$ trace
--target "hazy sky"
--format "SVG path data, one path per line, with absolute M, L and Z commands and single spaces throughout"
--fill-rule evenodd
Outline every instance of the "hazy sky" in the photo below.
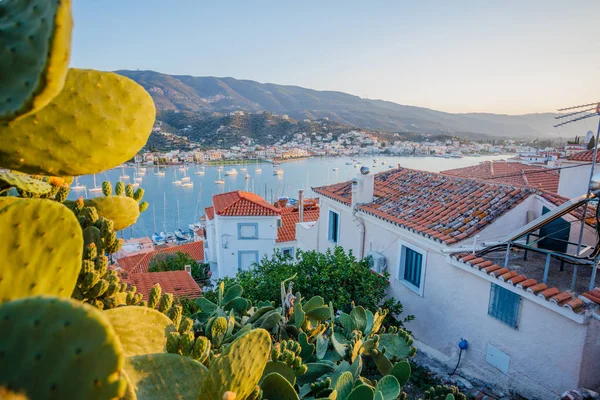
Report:
M 344 1 L 316 0 L 236 1 L 170 0 L 73 0 L 75 24 L 72 66 L 105 70 L 128 69 L 149 69 L 171 74 L 224 76 L 283 84 L 290 84 L 321 90 L 338 90 L 361 96 L 455 112 L 480 111 L 502 113 L 519 113 L 552 111 L 559 107 L 596 101 L 600 99 L 600 0 L 513 0 L 490 1 L 482 0 Z

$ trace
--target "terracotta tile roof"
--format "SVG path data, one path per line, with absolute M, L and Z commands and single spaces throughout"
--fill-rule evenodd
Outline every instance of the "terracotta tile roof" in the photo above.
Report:
M 463 240 L 479 232 L 496 219 L 519 204 L 536 191 L 530 188 L 498 184 L 403 168 L 399 168 L 375 175 L 375 201 L 358 207 L 360 210 L 414 232 L 443 243 L 450 244 Z M 315 192 L 339 201 L 347 205 L 351 205 L 351 181 L 315 188 Z
M 214 207 L 212 206 L 205 208 L 205 210 L 206 216 L 208 220 L 212 220 L 214 217 Z
M 299 215 L 298 208 L 292 207 L 286 207 L 281 210 L 281 215 L 282 223 L 280 227 L 278 227 L 278 233 L 276 241 L 277 243 L 292 241 L 296 240 L 296 225 L 299 221 Z M 320 210 L 318 207 L 314 209 L 304 211 L 304 222 L 309 222 L 318 221 Z
M 231 192 L 215 195 L 213 197 L 214 210 L 216 214 L 224 216 L 277 216 L 280 214 L 280 210 L 266 201 L 260 196 L 253 193 L 238 190 Z
M 174 297 L 186 297 L 193 299 L 200 297 L 202 293 L 200 288 L 189 274 L 185 271 L 169 271 L 165 272 L 154 272 L 138 274 L 130 274 L 126 280 L 130 284 L 136 287 L 136 292 L 142 294 L 144 300 L 148 300 L 150 291 L 155 284 L 159 283 L 163 292 L 173 294 Z
M 515 271 L 508 268 L 504 268 L 485 259 L 470 253 L 458 253 L 449 255 L 452 259 L 492 276 L 499 280 L 510 284 L 516 288 L 533 294 L 549 302 L 568 309 L 578 314 L 582 314 L 589 305 L 576 295 L 566 291 L 561 291 L 555 287 L 549 287 L 543 283 L 539 283 L 534 279 L 527 278 L 525 275 L 520 275 Z M 597 288 L 592 291 L 585 292 L 581 295 L 599 304 L 600 304 L 600 289 Z M 598 296 L 595 300 L 593 296 Z
M 441 171 L 442 174 L 472 179 L 479 179 L 497 183 L 526 186 L 534 188 L 540 188 L 554 193 L 558 192 L 559 175 L 558 171 L 535 165 L 529 165 L 517 162 L 501 161 L 487 161 L 476 165 L 467 167 Z
M 176 246 L 170 246 L 141 255 L 137 255 L 118 259 L 117 262 L 123 270 L 131 274 L 147 273 L 151 260 L 155 255 L 163 253 L 168 254 L 173 254 L 179 252 L 187 253 L 195 260 L 200 262 L 204 260 L 204 245 L 202 240 L 198 241 Z M 143 256 L 140 259 L 139 256 Z
M 565 159 L 572 161 L 587 162 L 592 162 L 594 149 L 588 150 L 572 154 Z M 596 158 L 596 162 L 600 162 L 600 151 L 598 151 Z

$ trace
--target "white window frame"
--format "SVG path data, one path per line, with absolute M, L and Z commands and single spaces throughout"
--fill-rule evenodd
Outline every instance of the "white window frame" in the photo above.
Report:
M 427 261 L 427 251 L 420 247 L 411 243 L 399 239 L 398 258 L 398 269 L 395 280 L 422 297 L 424 296 L 424 291 L 426 271 Z M 405 267 L 405 258 L 406 248 L 407 248 L 420 254 L 422 258 L 421 260 L 422 264 L 421 266 L 420 287 L 417 287 L 410 282 L 404 279 Z

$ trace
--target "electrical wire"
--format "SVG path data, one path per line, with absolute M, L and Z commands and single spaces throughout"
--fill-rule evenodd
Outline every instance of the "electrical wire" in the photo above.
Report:
M 461 348 L 460 347 L 459 353 L 458 360 L 456 365 L 454 369 L 450 375 L 448 376 L 450 376 L 454 375 L 458 367 L 460 362 L 463 349 Z

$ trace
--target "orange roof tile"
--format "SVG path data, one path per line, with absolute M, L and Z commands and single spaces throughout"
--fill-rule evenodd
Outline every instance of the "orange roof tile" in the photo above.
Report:
M 205 208 L 205 210 L 206 216 L 208 220 L 212 220 L 214 217 L 214 207 L 212 206 Z
M 511 271 L 499 276 L 495 271 L 481 266 L 491 261 L 476 256 L 470 253 L 456 253 L 449 256 L 453 259 L 478 270 L 484 272 L 488 275 L 505 282 L 516 288 L 533 294 L 544 299 L 549 302 L 569 309 L 578 314 L 583 313 L 586 307 L 584 302 L 575 295 L 568 292 L 562 292 L 556 287 L 548 287 L 543 283 L 539 283 L 534 279 L 529 279 L 524 275 L 517 275 L 516 271 L 505 268 L 501 270 Z M 600 304 L 600 288 L 597 288 L 592 291 L 585 292 L 581 295 L 599 304 Z M 509 279 L 504 279 L 509 274 L 514 276 Z M 596 300 L 593 299 L 596 294 L 598 296 Z
M 189 274 L 184 271 L 169 271 L 165 272 L 154 272 L 138 274 L 132 274 L 127 277 L 127 282 L 136 287 L 136 292 L 142 294 L 144 300 L 148 300 L 150 291 L 155 284 L 159 283 L 163 292 L 173 294 L 174 297 L 186 297 L 193 299 L 200 297 L 202 293 L 201 289 Z
M 236 191 L 214 195 L 213 200 L 214 210 L 216 214 L 223 216 L 276 216 L 280 215 L 280 210 L 266 201 L 260 196 L 253 193 L 238 190 Z
M 588 150 L 572 154 L 565 159 L 572 161 L 588 162 L 592 162 L 594 149 Z M 597 154 L 596 158 L 596 162 L 600 162 L 600 151 L 598 151 Z
M 299 221 L 299 213 L 297 208 L 293 207 L 288 207 L 281 209 L 281 216 L 282 222 L 280 227 L 278 227 L 278 232 L 276 241 L 277 243 L 292 241 L 296 240 L 296 225 Z M 310 222 L 317 221 L 319 217 L 320 209 L 304 210 L 304 222 Z
M 204 261 L 204 244 L 202 240 L 198 241 L 176 246 L 170 246 L 144 254 L 121 258 L 116 261 L 122 269 L 131 274 L 147 273 L 151 260 L 155 255 L 164 253 L 167 254 L 174 254 L 178 252 L 182 252 L 190 255 L 195 260 L 199 262 Z
M 442 174 L 472 179 L 479 179 L 497 183 L 526 186 L 534 188 L 540 188 L 554 193 L 558 192 L 559 175 L 558 171 L 535 165 L 529 165 L 517 162 L 499 161 L 487 161 L 476 165 L 467 167 L 441 171 Z
M 359 206 L 360 210 L 401 227 L 443 243 L 450 244 L 463 240 L 479 232 L 498 218 L 536 192 L 535 189 L 461 178 L 441 174 L 402 168 L 375 174 L 375 201 Z M 351 180 L 333 185 L 315 188 L 314 191 L 347 205 L 351 205 Z

